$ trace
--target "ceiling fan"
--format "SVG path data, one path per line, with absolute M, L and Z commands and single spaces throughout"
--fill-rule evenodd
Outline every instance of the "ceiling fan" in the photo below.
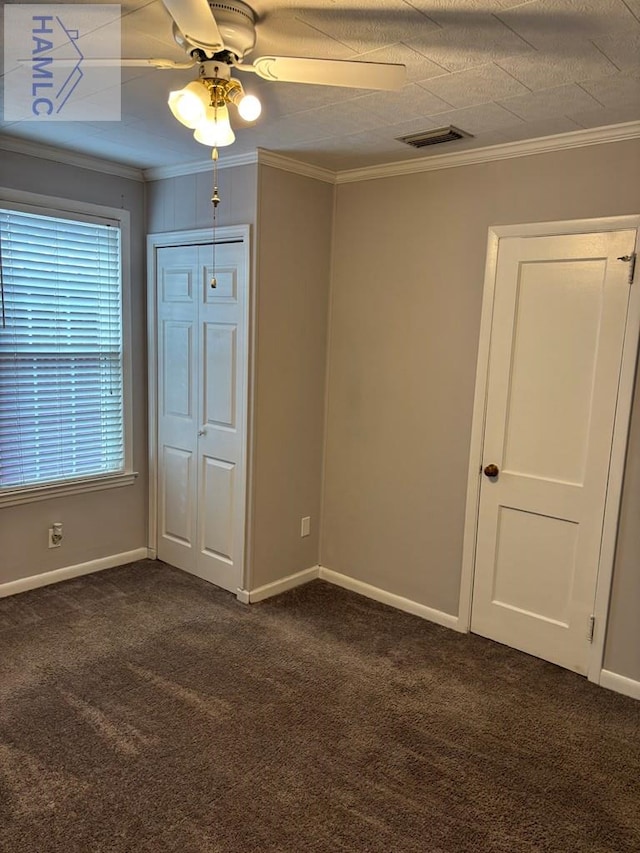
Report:
M 257 16 L 251 7 L 240 0 L 161 0 L 173 19 L 173 37 L 190 58 L 185 62 L 159 59 L 123 60 L 122 65 L 145 65 L 163 69 L 199 66 L 199 78 L 182 89 L 170 94 L 169 105 L 175 117 L 192 130 L 197 141 L 215 148 L 232 143 L 235 138 L 229 122 L 227 104 L 234 104 L 243 118 L 248 121 L 255 120 L 261 112 L 260 102 L 255 96 L 245 94 L 242 84 L 232 76 L 232 71 L 253 73 L 266 80 L 382 90 L 398 90 L 405 83 L 406 69 L 404 65 L 288 56 L 262 56 L 246 63 L 245 58 L 253 51 L 256 41 Z

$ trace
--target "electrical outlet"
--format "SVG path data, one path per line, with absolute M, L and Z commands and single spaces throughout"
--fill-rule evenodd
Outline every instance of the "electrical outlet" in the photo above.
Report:
M 310 535 L 310 525 L 311 517 L 303 517 L 301 520 L 301 537 L 305 537 Z
M 62 542 L 63 534 L 63 527 L 62 523 L 54 523 L 48 531 L 48 548 L 51 549 L 60 547 Z

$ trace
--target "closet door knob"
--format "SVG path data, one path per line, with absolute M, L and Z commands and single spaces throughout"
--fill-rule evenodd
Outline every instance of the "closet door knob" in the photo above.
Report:
M 492 463 L 487 465 L 484 469 L 484 473 L 486 477 L 493 478 L 497 477 L 499 473 L 499 469 L 497 465 Z

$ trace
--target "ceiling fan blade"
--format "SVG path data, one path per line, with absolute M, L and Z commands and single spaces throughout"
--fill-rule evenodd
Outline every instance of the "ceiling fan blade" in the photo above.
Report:
M 191 60 L 182 62 L 170 59 L 158 58 L 82 58 L 82 68 L 107 67 L 136 68 L 134 67 L 153 68 L 161 70 L 180 70 L 192 68 L 197 64 L 195 60 Z M 56 67 L 68 67 L 75 68 L 79 63 L 77 58 L 55 58 Z M 32 58 L 26 58 L 23 60 L 19 60 L 20 64 L 32 64 Z
M 194 60 L 182 62 L 170 59 L 157 58 L 135 59 L 123 58 L 117 62 L 122 67 L 152 67 L 161 70 L 165 70 L 188 69 L 193 67 L 197 64 Z M 100 60 L 97 60 L 95 64 L 99 64 Z
M 159 57 L 150 57 L 147 59 L 128 59 L 125 56 L 121 59 L 112 59 L 108 58 L 100 59 L 82 59 L 82 68 L 110 68 L 119 66 L 121 68 L 159 68 L 162 72 L 170 69 L 174 71 L 187 68 L 193 68 L 196 63 L 194 59 L 184 62 L 179 62 L 174 59 L 162 59 Z M 62 68 L 77 65 L 77 60 L 73 59 L 56 59 L 56 64 Z
M 261 77 L 268 80 L 383 90 L 396 90 L 401 88 L 406 78 L 406 69 L 404 65 L 341 60 L 272 56 L 264 56 L 254 60 L 252 69 Z M 238 70 L 244 70 L 242 65 L 237 65 Z
M 207 0 L 161 0 L 175 22 L 178 28 L 187 41 L 196 47 L 212 51 L 222 50 L 223 46 L 223 41 L 218 27 Z

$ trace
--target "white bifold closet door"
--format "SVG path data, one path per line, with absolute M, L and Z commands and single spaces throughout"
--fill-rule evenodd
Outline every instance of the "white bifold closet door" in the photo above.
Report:
M 242 586 L 245 527 L 247 386 L 247 275 L 243 242 L 228 242 L 215 246 L 215 288 L 211 286 L 214 259 L 212 244 L 159 248 L 157 254 L 158 380 L 158 558 L 233 592 Z

